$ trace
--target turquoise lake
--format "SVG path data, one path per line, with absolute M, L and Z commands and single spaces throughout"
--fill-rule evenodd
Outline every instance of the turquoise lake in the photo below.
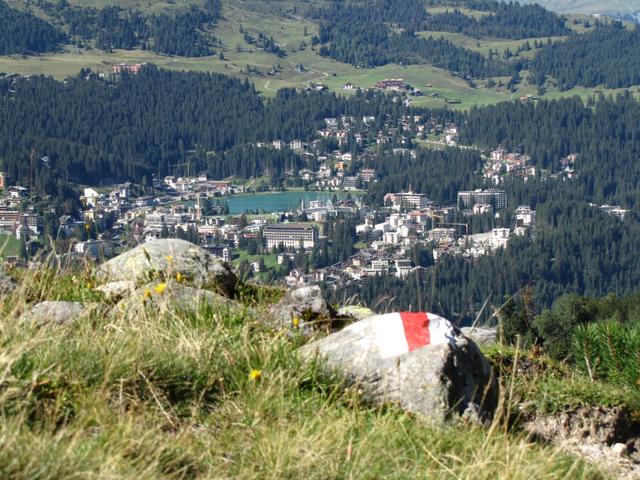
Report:
M 327 201 L 332 199 L 334 195 L 339 199 L 343 199 L 347 197 L 349 193 L 337 192 L 292 191 L 279 192 L 254 194 L 243 194 L 224 197 L 228 201 L 230 214 L 238 214 L 247 211 L 261 210 L 267 212 L 282 212 L 292 210 L 298 207 L 303 198 L 306 206 L 311 200 L 318 200 Z

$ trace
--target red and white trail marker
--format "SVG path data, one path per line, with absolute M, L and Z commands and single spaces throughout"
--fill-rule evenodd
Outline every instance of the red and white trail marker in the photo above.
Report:
M 424 312 L 413 313 L 401 312 L 375 316 L 366 319 L 367 327 L 373 331 L 381 358 L 390 358 L 410 352 L 429 345 L 437 345 L 447 343 L 453 344 L 457 335 L 454 327 L 449 321 L 437 315 Z

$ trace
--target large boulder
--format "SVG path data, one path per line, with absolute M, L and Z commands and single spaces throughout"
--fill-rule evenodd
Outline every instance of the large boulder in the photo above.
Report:
M 159 314 L 175 314 L 194 313 L 204 306 L 227 309 L 229 308 L 242 309 L 238 303 L 228 298 L 208 290 L 197 289 L 173 280 L 166 282 L 152 282 L 137 289 L 117 303 L 112 311 L 112 315 L 122 317 L 132 321 L 142 318 L 146 315 Z
M 22 314 L 19 320 L 22 323 L 38 327 L 48 325 L 69 325 L 78 319 L 91 313 L 96 305 L 85 305 L 79 302 L 59 301 L 44 301 L 31 306 L 27 311 Z
M 328 324 L 331 320 L 333 313 L 329 306 L 323 297 L 320 287 L 316 285 L 310 285 L 293 288 L 287 291 L 281 300 L 275 305 L 270 308 L 265 319 L 266 323 L 276 328 L 287 328 L 292 326 L 304 333 L 310 333 L 315 327 Z
M 453 415 L 459 415 L 475 421 L 490 420 L 497 405 L 498 387 L 490 365 L 475 343 L 464 335 L 448 321 L 438 316 L 425 313 L 393 313 L 374 316 L 352 324 L 340 331 L 306 345 L 301 350 L 302 357 L 308 360 L 318 358 L 328 371 L 340 374 L 350 384 L 356 385 L 362 392 L 363 398 L 377 404 L 395 404 L 408 411 L 423 415 L 440 422 Z
M 168 279 L 168 277 L 178 277 L 197 288 L 207 288 L 216 289 L 228 296 L 233 296 L 237 283 L 237 278 L 226 263 L 221 261 L 203 249 L 187 241 L 178 239 L 159 239 L 141 245 L 110 260 L 100 266 L 97 273 L 98 279 L 103 283 L 122 281 L 133 281 L 137 285 L 143 285 L 151 281 Z

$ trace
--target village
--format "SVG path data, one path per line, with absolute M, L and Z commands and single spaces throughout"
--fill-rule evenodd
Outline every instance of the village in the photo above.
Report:
M 78 199 L 81 208 L 76 215 L 59 215 L 43 206 L 47 202 L 32 196 L 29 187 L 12 184 L 10 176 L 0 172 L 0 234 L 19 241 L 20 249 L 4 259 L 13 263 L 30 261 L 51 251 L 51 239 L 57 242 L 56 254 L 65 259 L 101 261 L 133 246 L 159 238 L 178 237 L 197 243 L 224 260 L 233 262 L 253 277 L 266 275 L 291 285 L 323 282 L 338 283 L 357 281 L 371 275 L 393 275 L 401 280 L 451 255 L 472 259 L 495 253 L 514 237 L 535 237 L 536 211 L 526 205 L 512 205 L 505 190 L 500 188 L 507 176 L 525 181 L 540 174 L 528 156 L 501 148 L 483 154 L 484 168 L 479 175 L 486 188 L 457 192 L 456 204 L 440 205 L 430 200 L 428 192 L 386 192 L 383 205 L 366 205 L 364 192 L 381 179 L 380 173 L 370 166 L 374 157 L 383 153 L 415 158 L 420 141 L 438 148 L 475 148 L 458 144 L 458 126 L 419 115 L 404 115 L 399 122 L 373 116 L 325 118 L 313 142 L 274 140 L 254 147 L 276 151 L 291 150 L 306 167 L 287 170 L 278 189 L 263 185 L 257 192 L 254 184 L 237 179 L 213 179 L 205 172 L 193 173 L 190 161 L 177 167 L 173 176 L 153 177 L 151 187 L 129 183 L 107 186 L 84 186 Z M 337 222 L 347 222 L 351 227 L 349 255 L 317 261 L 318 253 L 339 240 L 331 236 Z M 562 159 L 557 174 L 566 180 L 576 173 L 578 154 Z M 301 198 L 283 207 L 268 207 L 269 200 L 285 196 Z M 626 211 L 616 205 L 595 206 L 623 220 Z M 405 90 L 406 85 L 391 79 L 377 88 Z M 238 210 L 230 209 L 239 198 L 252 207 Z M 478 229 L 478 218 L 493 228 Z

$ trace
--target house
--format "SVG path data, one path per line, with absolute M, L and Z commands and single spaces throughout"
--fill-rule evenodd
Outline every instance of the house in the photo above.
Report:
M 106 258 L 113 256 L 113 245 L 109 242 L 98 240 L 90 240 L 83 242 L 79 242 L 74 245 L 74 252 L 81 255 L 91 257 L 95 259 Z
M 348 82 L 343 86 L 343 90 L 354 90 L 355 88 L 353 84 L 354 83 Z
M 373 180 L 375 178 L 376 172 L 374 169 L 362 169 L 358 174 L 359 178 L 364 182 L 369 182 Z
M 112 70 L 114 75 L 119 75 L 125 72 L 129 74 L 139 74 L 145 64 L 131 64 L 121 63 L 119 64 L 113 65 Z
M 536 216 L 536 212 L 528 206 L 519 206 L 516 210 L 516 227 L 530 227 L 535 225 Z
M 26 197 L 28 192 L 28 189 L 24 187 L 20 186 L 12 186 L 8 188 L 8 191 L 10 195 L 10 197 L 15 199 L 20 198 Z
M 407 90 L 411 87 L 402 79 L 386 79 L 384 80 L 378 81 L 375 85 L 376 88 L 384 90 L 397 91 Z
M 357 188 L 357 177 L 347 176 L 343 177 L 342 186 L 345 190 L 356 190 Z

